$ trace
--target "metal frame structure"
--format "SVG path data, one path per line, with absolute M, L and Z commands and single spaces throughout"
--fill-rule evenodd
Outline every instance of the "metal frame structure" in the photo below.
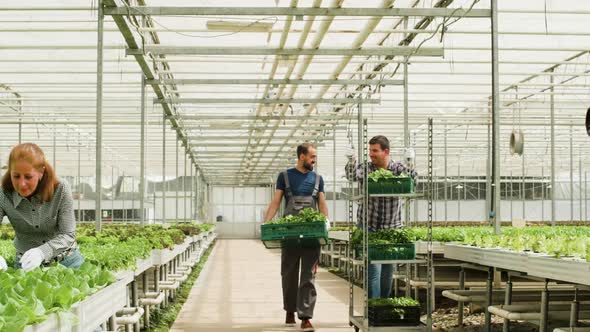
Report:
M 335 129 L 350 123 L 348 106 L 335 103 L 339 100 L 380 100 L 380 105 L 369 105 L 364 109 L 372 124 L 369 133 L 394 133 L 393 147 L 415 147 L 417 158 L 427 157 L 426 120 L 437 113 L 436 122 L 448 126 L 444 132 L 435 129 L 435 145 L 443 134 L 447 153 L 461 155 L 461 174 L 454 174 L 457 161 L 435 153 L 433 159 L 434 174 L 441 174 L 443 164 L 448 178 L 488 174 L 494 197 L 486 211 L 494 210 L 494 217 L 499 217 L 500 191 L 495 189 L 505 174 L 519 174 L 523 162 L 527 177 L 546 176 L 551 181 L 552 221 L 560 219 L 555 213 L 564 192 L 579 199 L 570 215 L 582 219 L 587 213 L 587 189 L 582 178 L 590 162 L 581 109 L 586 110 L 588 49 L 585 45 L 590 34 L 581 14 L 590 12 L 588 4 L 567 2 L 548 9 L 531 0 L 517 3 L 437 0 L 432 5 L 410 0 L 393 5 L 393 1 L 315 1 L 309 6 L 293 1 L 280 0 L 276 7 L 221 6 L 208 8 L 198 2 L 191 9 L 173 1 L 101 1 L 94 9 L 28 1 L 12 7 L 0 6 L 1 30 L 5 36 L 0 63 L 0 83 L 20 95 L 21 115 L 10 111 L 16 104 L 1 105 L 2 151 L 20 140 L 38 142 L 58 165 L 60 174 L 80 174 L 77 179 L 93 177 L 98 192 L 109 180 L 102 170 L 115 164 L 145 187 L 145 178 L 162 177 L 158 164 L 175 157 L 177 139 L 193 170 L 201 175 L 202 184 L 239 185 L 267 185 L 275 171 L 289 165 L 297 140 L 332 141 Z M 526 161 L 508 155 L 507 138 L 517 110 L 522 116 L 520 124 L 526 136 Z M 321 165 L 330 170 L 343 163 L 343 145 L 336 141 L 319 148 L 320 155 L 334 153 L 334 159 L 324 158 Z M 236 29 L 232 22 L 266 22 L 270 29 Z M 213 12 L 222 22 L 222 31 L 206 28 Z M 429 50 L 439 55 L 444 48 L 445 57 L 417 58 L 418 53 Z M 488 125 L 491 125 L 492 164 L 488 165 Z M 185 55 L 161 54 L 164 49 L 192 53 Z M 165 137 L 148 134 L 166 126 Z M 200 104 L 180 104 L 178 100 L 197 100 Z M 167 167 L 165 176 L 175 176 L 173 168 Z M 156 105 L 145 104 L 146 98 L 159 101 Z M 80 151 L 79 156 L 70 156 L 74 146 Z M 492 30 L 482 24 L 492 18 Z M 100 209 L 102 195 L 97 195 L 96 206 Z M 234 122 L 213 117 L 236 117 Z M 532 23 L 523 29 L 521 18 Z M 149 91 L 143 92 L 142 76 Z M 276 105 L 269 100 L 287 101 Z M 212 145 L 226 142 L 228 147 Z

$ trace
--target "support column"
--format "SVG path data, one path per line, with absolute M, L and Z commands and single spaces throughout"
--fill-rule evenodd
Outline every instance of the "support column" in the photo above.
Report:
M 81 135 L 79 132 L 78 137 L 78 153 L 77 174 L 77 188 L 78 194 L 77 209 L 78 211 L 77 216 L 77 220 L 80 221 L 82 220 L 81 211 L 82 188 L 81 183 L 81 151 L 82 147 L 81 142 Z
M 548 323 L 549 301 L 549 293 L 547 285 L 547 281 L 545 281 L 545 285 L 541 295 L 541 317 L 539 327 L 539 332 L 547 332 L 548 330 Z
M 447 171 L 448 167 L 447 148 L 447 136 L 448 134 L 447 129 L 447 125 L 445 122 L 444 129 L 444 182 L 444 221 L 447 222 L 448 220 L 448 176 Z
M 458 326 L 461 328 L 463 326 L 464 314 L 464 302 L 460 301 L 458 303 Z M 461 290 L 465 290 L 465 270 L 463 266 L 461 266 L 461 268 L 459 278 L 459 289 Z
M 583 221 L 582 216 L 583 216 L 582 209 L 582 197 L 583 199 L 582 191 L 584 187 L 583 188 L 582 181 L 582 160 L 581 151 L 579 154 L 579 182 L 579 220 L 582 221 Z
M 333 197 L 332 195 L 333 201 L 333 213 L 330 217 L 334 222 L 336 219 L 336 178 L 337 180 L 336 171 L 336 127 L 334 124 L 333 129 Z
M 111 165 L 111 222 L 115 221 L 114 220 L 114 200 L 115 196 L 114 171 L 114 165 Z M 112 158 L 112 162 L 114 163 L 114 157 L 110 157 Z
M 95 147 L 96 151 L 96 165 L 95 170 L 96 182 L 95 215 L 95 227 L 97 231 L 101 231 L 102 213 L 101 207 L 102 187 L 102 175 L 101 171 L 102 157 L 102 116 L 103 82 L 103 45 L 104 25 L 103 2 L 102 0 L 98 0 L 97 9 L 98 9 L 97 18 L 97 76 L 96 121 L 96 143 Z
M 179 173 L 178 169 L 179 165 L 179 137 L 177 137 L 176 140 L 176 156 L 175 177 L 176 177 L 175 184 L 175 189 L 176 201 L 175 205 L 176 209 L 175 214 L 175 222 L 179 221 L 178 215 L 179 203 L 179 192 L 178 188 L 179 184 Z
M 542 163 L 541 168 L 541 193 L 541 202 L 542 200 L 541 209 L 541 222 L 544 222 L 545 213 L 544 212 L 544 205 L 546 188 L 545 184 L 544 171 L 544 163 Z
M 488 307 L 492 305 L 493 293 L 493 268 L 489 267 L 491 268 L 488 268 L 488 273 L 486 291 L 485 315 L 485 325 L 484 327 L 485 331 L 490 332 L 492 331 L 491 320 L 491 314 L 488 309 Z
M 457 213 L 457 220 L 460 221 L 461 221 L 461 195 L 460 188 L 457 188 Z M 460 186 L 460 166 L 461 164 L 460 159 L 460 155 L 457 155 L 458 161 L 457 168 L 458 166 L 457 173 L 457 179 L 458 185 L 456 186 Z
M 555 120 L 554 115 L 555 111 L 554 90 L 554 76 L 551 74 L 550 79 L 551 86 L 550 89 L 551 92 L 550 97 L 550 120 L 551 142 L 551 207 L 551 225 L 554 226 L 556 225 L 556 205 L 555 194 L 556 190 L 555 175 Z M 550 70 L 550 74 L 554 72 L 554 70 Z
M 512 296 L 513 282 L 512 284 L 510 273 L 508 276 L 508 280 L 506 284 L 505 295 L 505 299 L 504 304 L 507 305 L 511 305 L 512 303 Z M 504 319 L 503 324 L 503 332 L 509 332 L 510 328 L 510 320 L 506 319 Z
M 166 114 L 163 110 L 163 115 L 162 120 L 163 118 L 162 131 L 162 140 L 163 138 L 162 145 L 162 223 L 163 225 L 166 221 L 166 165 Z
M 570 221 L 574 221 L 574 215 L 573 217 L 574 211 L 574 190 L 573 169 L 573 127 L 574 126 L 570 125 Z
M 188 154 L 186 154 L 183 159 L 184 172 L 183 183 L 183 187 L 182 185 L 183 191 L 183 218 L 186 223 L 188 221 L 187 214 L 187 206 L 186 189 L 187 169 L 187 162 Z
M 145 195 L 146 191 L 145 186 L 145 164 L 146 158 L 145 154 L 146 150 L 146 102 L 145 104 L 146 94 L 145 77 L 141 74 L 141 105 L 140 138 L 140 181 L 139 185 L 140 199 L 140 225 L 143 226 L 145 225 Z
M 501 197 L 500 192 L 501 188 L 500 177 L 500 111 L 499 75 L 498 54 L 498 9 L 497 0 L 491 0 L 492 26 L 491 40 L 492 46 L 492 101 L 493 139 L 492 158 L 493 190 L 493 217 L 495 232 L 498 235 L 501 231 L 501 220 L 500 207 Z
M 521 189 L 522 207 L 522 219 L 525 220 L 526 212 L 525 214 L 526 208 L 526 197 L 525 184 L 526 186 L 525 177 L 526 172 L 525 167 L 525 154 L 523 150 L 522 159 L 522 185 Z M 532 194 L 531 197 L 533 196 Z
M 193 213 L 194 209 L 193 195 L 193 192 L 196 190 L 195 181 L 193 178 L 193 168 L 194 166 L 191 161 L 190 168 L 190 177 L 191 181 L 190 194 L 190 216 L 192 220 L 194 215 Z

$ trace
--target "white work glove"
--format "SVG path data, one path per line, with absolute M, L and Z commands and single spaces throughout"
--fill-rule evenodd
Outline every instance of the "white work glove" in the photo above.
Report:
M 347 158 L 347 159 L 351 161 L 355 159 L 355 150 L 353 145 L 351 144 L 349 144 L 346 149 L 345 151 L 345 155 Z
M 40 249 L 36 248 L 32 248 L 25 252 L 21 259 L 20 258 L 20 263 L 24 271 L 30 271 L 40 266 L 44 259 L 43 254 L 43 253 Z
M 8 267 L 5 259 L 1 256 L 0 257 L 0 271 L 7 270 Z
M 326 226 L 326 230 L 329 231 L 331 227 L 330 222 L 330 221 L 326 216 L 326 224 L 325 222 Z

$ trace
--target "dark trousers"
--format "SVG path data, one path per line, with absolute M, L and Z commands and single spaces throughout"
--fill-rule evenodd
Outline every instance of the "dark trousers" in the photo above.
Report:
M 297 312 L 299 319 L 312 319 L 317 295 L 315 287 L 315 277 L 319 260 L 321 249 L 320 247 L 307 248 L 301 247 L 286 247 L 282 249 L 281 260 L 281 270 L 284 310 L 288 312 Z

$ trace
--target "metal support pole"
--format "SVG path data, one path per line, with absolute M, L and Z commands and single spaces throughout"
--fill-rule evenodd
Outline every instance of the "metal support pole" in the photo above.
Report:
M 499 78 L 498 51 L 498 7 L 497 0 L 491 0 L 491 22 L 492 29 L 491 33 L 492 55 L 492 95 L 493 145 L 492 152 L 493 156 L 492 163 L 493 184 L 496 188 L 493 188 L 493 218 L 495 231 L 496 235 L 501 233 L 500 194 L 501 187 L 500 178 L 500 108 Z
M 81 201 L 82 197 L 81 174 L 81 151 L 82 147 L 80 141 L 81 135 L 79 132 L 78 139 L 79 144 L 78 147 L 78 154 L 77 175 L 77 189 L 78 193 L 77 210 L 78 210 L 77 217 L 78 221 L 82 221 L 81 212 Z
M 179 164 L 179 139 L 177 136 L 176 143 L 176 157 L 175 176 L 176 180 L 175 181 L 175 192 L 176 196 L 175 211 L 175 222 L 179 221 L 178 215 L 179 203 L 179 192 L 178 188 L 179 184 L 179 170 L 178 172 Z
M 447 134 L 448 136 L 447 128 L 447 124 L 445 124 L 444 127 L 444 181 L 444 221 L 447 222 L 448 220 L 448 176 L 447 171 L 448 167 L 447 148 Z
M 146 150 L 146 105 L 145 101 L 146 97 L 146 92 L 145 77 L 141 74 L 141 118 L 140 127 L 141 125 L 140 134 L 140 181 L 139 185 L 140 199 L 140 225 L 143 227 L 145 224 L 145 195 L 146 191 L 145 184 L 145 164 L 146 158 L 145 154 Z
M 488 307 L 492 305 L 493 287 L 493 277 L 494 271 L 492 267 L 488 268 L 488 273 L 486 289 L 486 293 L 485 316 L 485 328 L 484 326 L 485 331 L 490 332 L 492 331 L 491 320 L 491 314 L 488 309 Z
M 138 288 L 137 283 L 134 279 L 131 283 L 131 306 L 136 308 L 139 306 L 138 295 Z M 134 332 L 138 332 L 140 331 L 140 327 L 139 322 L 138 322 L 134 324 Z
M 117 331 L 117 326 L 115 318 L 115 315 L 109 317 L 108 323 L 110 332 L 111 331 Z
M 542 163 L 541 172 L 541 179 L 542 177 L 541 186 L 541 203 L 542 201 L 541 208 L 541 222 L 544 222 L 545 215 L 544 210 L 545 192 L 546 190 L 544 172 L 544 163 Z
M 115 219 L 114 214 L 114 204 L 115 194 L 114 175 L 114 165 L 112 165 L 111 168 L 111 222 L 114 222 Z M 114 157 L 112 157 L 112 161 L 114 162 Z
M 522 184 L 521 188 L 522 208 L 522 219 L 525 220 L 526 202 L 525 180 L 525 171 L 526 173 L 525 166 L 525 155 L 523 150 L 522 159 Z
M 193 200 L 193 192 L 197 190 L 195 183 L 195 181 L 193 178 L 193 165 L 191 162 L 190 167 L 190 177 L 191 181 L 190 192 L 190 216 L 191 220 L 197 219 L 193 217 L 193 212 L 195 208 Z
M 458 303 L 458 326 L 461 327 L 463 326 L 464 314 L 464 302 L 460 301 Z M 461 290 L 465 290 L 465 270 L 463 266 L 461 266 L 461 268 L 459 276 L 459 289 Z
M 511 305 L 512 303 L 512 293 L 513 285 L 510 274 L 509 273 L 507 284 L 506 282 L 505 299 L 504 304 L 507 305 Z M 510 328 L 510 320 L 506 319 L 504 319 L 503 324 L 503 332 L 509 332 Z
M 510 199 L 510 221 L 513 222 L 513 183 L 514 185 L 513 176 L 512 170 L 510 173 L 510 178 L 509 195 L 506 197 Z
M 182 183 L 183 193 L 183 218 L 186 223 L 188 221 L 187 214 L 187 206 L 186 189 L 187 169 L 187 161 L 188 155 L 185 155 L 183 159 L 184 175 Z
M 461 221 L 461 199 L 460 188 L 457 188 L 457 220 L 460 221 Z M 457 155 L 458 161 L 457 168 L 458 166 L 457 174 L 458 186 L 460 185 L 459 181 L 460 177 L 460 155 Z
M 121 198 L 122 210 L 121 208 L 122 214 L 123 222 L 127 222 L 127 211 L 125 202 L 125 198 L 124 194 L 126 189 L 124 185 L 125 183 L 125 174 L 123 171 L 121 176 L 118 172 L 118 178 L 121 177 L 121 185 L 119 189 L 120 197 Z M 120 169 L 117 170 L 120 171 Z
M 333 201 L 333 209 L 331 219 L 332 217 L 332 221 L 336 221 L 336 182 L 337 178 L 336 173 L 336 127 L 334 124 L 333 129 L 333 143 L 332 141 L 333 147 L 333 191 L 332 195 Z
M 102 122 L 103 76 L 103 45 L 104 25 L 103 2 L 102 0 L 98 0 L 97 27 L 97 91 L 96 106 L 97 104 L 96 115 L 96 167 L 95 174 L 96 178 L 95 219 L 95 226 L 97 231 L 101 231 L 102 213 L 101 207 L 102 189 L 102 175 L 101 171 L 102 157 Z
M 166 114 L 167 113 L 163 112 L 162 137 L 163 141 L 162 142 L 162 223 L 164 224 L 166 221 L 166 164 Z
M 570 124 L 570 221 L 574 221 L 574 190 L 573 169 L 573 128 Z
M 585 213 L 585 219 L 587 222 L 588 218 L 588 195 L 587 176 L 587 172 L 584 172 L 584 179 L 585 183 L 584 185 L 585 201 L 585 205 L 584 209 Z
M 575 288 L 574 293 L 574 299 L 571 304 L 570 315 L 570 322 L 569 327 L 573 329 L 574 328 L 578 326 L 579 314 L 579 309 L 580 303 L 578 300 L 578 290 L 579 289 Z
M 427 332 L 432 332 L 432 326 L 433 322 L 432 317 L 432 313 L 434 309 L 435 296 L 434 289 L 434 270 L 433 263 L 432 240 L 432 226 L 433 220 L 432 211 L 433 193 L 432 195 L 433 181 L 433 119 L 429 117 L 428 122 L 428 193 L 428 216 L 427 239 L 428 244 L 427 249 L 427 320 L 426 324 Z M 364 240 L 368 242 L 368 238 Z
M 549 301 L 549 293 L 547 283 L 547 281 L 545 281 L 545 285 L 541 295 L 541 317 L 539 327 L 539 332 L 547 332 L 548 330 L 548 323 Z
M 404 73 L 403 75 L 404 79 L 403 92 L 404 96 L 403 100 L 404 110 L 404 154 L 410 147 L 409 117 L 409 108 L 408 91 L 409 93 L 408 84 L 408 57 L 405 57 L 404 66 Z M 406 225 L 410 225 L 410 201 L 404 201 L 404 220 Z M 403 23 L 407 25 L 408 18 L 406 16 Z M 410 165 L 406 166 L 414 167 Z
M 487 138 L 488 142 L 487 147 L 486 172 L 486 203 L 485 218 L 490 218 L 491 223 L 491 219 L 490 213 L 492 210 L 492 188 L 491 183 L 492 185 L 491 170 L 491 160 L 492 156 L 491 151 L 491 125 L 488 121 L 487 130 Z M 490 227 L 492 225 L 490 222 Z M 491 109 L 490 112 L 491 114 Z M 446 151 L 445 154 L 446 156 Z
M 201 171 L 195 167 L 195 171 L 196 177 L 194 181 L 195 181 L 195 188 L 194 192 L 195 196 L 193 203 L 193 213 L 196 219 L 199 214 L 199 201 L 201 198 Z M 209 186 L 207 188 L 212 192 L 213 188 Z
M 551 226 L 556 226 L 556 201 L 555 195 L 556 191 L 555 174 L 555 121 L 554 116 L 555 110 L 554 91 L 554 77 L 552 74 L 550 77 L 550 89 L 551 93 L 550 98 L 550 118 L 551 140 L 551 207 Z M 553 70 L 549 71 L 553 73 Z
M 583 190 L 582 181 L 582 160 L 581 153 L 579 153 L 579 199 L 579 220 L 582 221 L 583 221 L 582 216 L 583 216 L 582 211 L 582 188 Z

